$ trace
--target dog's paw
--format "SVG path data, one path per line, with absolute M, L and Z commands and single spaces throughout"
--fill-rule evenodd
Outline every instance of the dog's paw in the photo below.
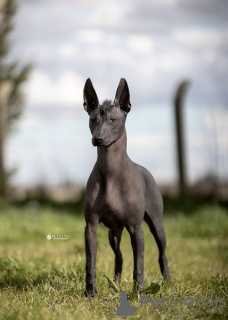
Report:
M 97 289 L 86 289 L 84 293 L 85 295 L 85 297 L 96 297 L 97 293 L 98 295 Z

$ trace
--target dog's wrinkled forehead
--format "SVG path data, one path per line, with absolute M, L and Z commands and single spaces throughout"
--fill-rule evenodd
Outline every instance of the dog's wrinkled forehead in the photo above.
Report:
M 97 106 L 99 107 L 95 109 L 93 113 L 94 114 L 100 114 L 102 116 L 106 115 L 107 116 L 121 117 L 123 115 L 127 116 L 126 115 L 120 108 L 116 108 L 114 104 L 113 104 L 111 100 L 106 100 L 100 105 Z
M 113 110 L 114 105 L 112 105 L 112 101 L 110 100 L 105 100 L 102 105 L 99 106 L 99 111 L 101 114 L 101 115 L 109 113 Z

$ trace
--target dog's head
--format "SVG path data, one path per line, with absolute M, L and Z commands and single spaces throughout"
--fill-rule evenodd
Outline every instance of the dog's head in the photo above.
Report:
M 92 135 L 92 142 L 94 146 L 98 146 L 107 147 L 119 139 L 123 133 L 125 125 L 126 117 L 131 108 L 130 99 L 129 89 L 126 80 L 122 78 L 117 89 L 115 99 L 113 105 L 110 100 L 106 100 L 100 105 L 96 92 L 90 79 L 87 79 L 85 84 L 83 93 L 84 103 L 83 105 L 90 117 L 89 125 Z

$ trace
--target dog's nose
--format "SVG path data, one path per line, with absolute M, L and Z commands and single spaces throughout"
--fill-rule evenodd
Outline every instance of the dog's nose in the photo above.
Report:
M 101 137 L 97 137 L 99 138 L 94 138 L 94 142 L 97 146 L 98 145 L 102 144 L 103 140 L 103 138 Z

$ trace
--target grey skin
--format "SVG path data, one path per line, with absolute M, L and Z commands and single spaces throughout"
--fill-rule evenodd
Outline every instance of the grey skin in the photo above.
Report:
M 137 290 L 144 286 L 144 236 L 141 224 L 144 218 L 156 240 L 159 252 L 159 263 L 161 272 L 164 278 L 168 281 L 170 280 L 168 264 L 167 258 L 165 254 L 166 242 L 166 237 L 163 222 L 163 203 L 161 195 L 151 174 L 143 167 L 131 161 L 126 152 L 127 142 L 125 123 L 127 115 L 131 108 L 129 91 L 127 83 L 125 79 L 121 79 L 118 87 L 113 105 L 107 100 L 101 105 L 100 105 L 94 88 L 90 79 L 87 79 L 84 88 L 84 107 L 90 117 L 89 125 L 92 135 L 92 144 L 97 147 L 98 157 L 87 183 L 85 199 L 84 213 L 86 222 L 85 233 L 86 263 L 86 285 L 85 296 L 93 296 L 97 295 L 96 281 L 97 227 L 101 221 L 109 230 L 109 241 L 115 255 L 115 263 L 114 280 L 120 282 L 121 278 L 123 260 L 120 248 L 120 244 L 122 232 L 125 226 L 130 235 L 133 252 L 134 262 L 133 280 L 136 284 Z

